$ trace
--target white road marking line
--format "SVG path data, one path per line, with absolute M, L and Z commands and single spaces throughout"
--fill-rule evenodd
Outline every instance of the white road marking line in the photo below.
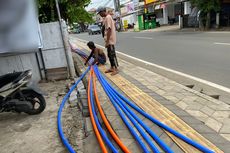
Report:
M 213 44 L 218 45 L 225 45 L 230 46 L 230 43 L 224 43 L 216 42 Z
M 206 32 L 204 33 L 217 34 L 230 34 L 230 32 L 228 31 L 209 31 L 211 32 Z
M 150 62 L 145 61 L 141 59 L 128 55 L 119 51 L 116 51 L 117 53 L 132 59 L 135 60 L 145 63 L 147 65 L 151 65 L 162 69 L 168 71 L 182 76 L 196 81 L 206 84 L 208 84 L 208 85 L 221 90 L 226 92 L 230 93 L 230 88 L 228 88 L 218 84 L 205 80 L 201 79 L 197 77 L 192 76 L 178 71 L 164 67 Z M 88 41 L 79 38 L 75 38 L 78 39 L 79 41 L 86 42 Z M 100 45 L 96 44 L 98 46 L 105 49 L 105 47 Z
M 154 38 L 148 37 L 135 37 L 133 38 L 140 39 L 145 39 L 152 40 Z

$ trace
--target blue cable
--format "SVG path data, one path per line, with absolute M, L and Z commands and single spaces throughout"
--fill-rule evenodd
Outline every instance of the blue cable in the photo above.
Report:
M 108 96 L 113 98 L 114 100 L 123 111 L 133 124 L 139 132 L 147 142 L 152 150 L 153 150 L 154 153 L 160 153 L 160 151 L 158 149 L 151 140 L 149 136 L 145 134 L 144 130 L 140 127 L 132 115 L 129 114 L 132 114 L 128 112 L 120 103 L 121 102 L 117 102 L 120 101 L 116 98 L 115 97 L 113 94 L 112 92 L 111 94 L 111 90 L 106 87 L 104 88 L 106 89 L 110 92 L 108 92 L 109 94 Z M 105 86 L 103 83 L 102 86 Z
M 63 142 L 64 145 L 70 153 L 75 153 L 75 152 L 71 145 L 70 145 L 63 132 L 62 125 L 61 121 L 62 111 L 66 102 L 69 98 L 70 95 L 77 86 L 79 83 L 84 77 L 90 69 L 90 67 L 88 67 L 86 71 L 82 74 L 78 81 L 73 85 L 69 91 L 65 96 L 63 99 L 58 111 L 57 121 L 58 131 L 60 137 L 62 142 Z
M 130 101 L 117 91 L 107 82 L 108 84 L 115 93 L 117 93 L 117 95 L 119 95 L 122 100 L 123 100 L 131 107 L 144 116 L 157 125 L 162 128 L 179 138 L 189 144 L 193 146 L 199 150 L 205 153 L 213 153 L 215 152 L 202 145 L 196 142 L 180 133 L 164 124 L 159 121 L 150 115 L 148 114 L 137 106 Z M 101 76 L 105 81 L 105 79 L 101 74 Z M 99 71 L 97 67 L 96 66 L 96 71 L 97 69 L 99 73 Z
M 116 97 L 116 102 L 118 102 L 119 106 L 122 107 L 123 111 L 125 109 L 127 111 L 134 117 L 134 119 L 138 121 L 138 122 L 148 133 L 159 145 L 160 147 L 168 153 L 173 153 L 173 151 L 158 137 L 144 122 L 131 110 L 128 106 L 124 104 L 123 100 L 118 97 L 115 92 L 111 90 L 111 88 L 104 79 L 100 78 L 99 74 L 98 76 L 99 78 L 98 78 L 101 83 L 102 81 L 104 86 L 105 84 L 107 91 L 108 89 L 110 93 L 113 94 L 114 97 Z M 158 152 L 158 149 L 155 147 L 151 147 L 154 152 Z M 149 143 L 148 143 L 149 145 L 151 144 Z M 97 73 L 98 75 L 98 70 Z M 147 138 L 146 140 L 148 140 Z M 152 145 L 154 145 L 153 143 Z
M 159 153 L 159 150 L 158 149 L 151 140 L 145 133 L 135 120 L 131 114 L 130 116 L 130 113 L 121 105 L 119 101 L 114 95 L 108 87 L 107 88 L 105 84 L 103 84 L 103 83 L 101 79 L 102 78 L 99 78 L 100 77 L 96 74 L 103 87 L 107 92 L 108 90 L 107 94 L 109 98 L 110 96 L 112 100 L 113 99 L 112 103 L 114 104 L 112 105 L 118 104 L 118 105 L 123 111 L 133 124 L 139 132 L 147 142 L 152 150 L 156 153 Z
M 122 119 L 130 131 L 131 133 L 137 141 L 141 147 L 142 149 L 145 153 L 149 153 L 149 151 L 143 142 L 134 130 L 133 128 L 128 121 L 123 113 L 114 100 L 111 96 L 108 96 L 114 106 L 117 111 L 119 115 Z M 104 88 L 107 95 L 110 95 L 108 91 L 109 90 L 105 90 L 107 89 L 103 87 L 105 86 L 101 86 Z M 136 125 L 135 123 L 134 125 Z M 142 133 L 143 135 L 143 132 Z
M 99 131 L 102 137 L 105 141 L 109 147 L 112 151 L 114 153 L 119 153 L 118 151 L 113 145 L 106 135 L 105 131 L 103 130 L 97 117 L 97 116 L 94 105 L 95 102 L 94 101 L 92 87 L 92 76 L 90 79 L 90 98 L 92 109 L 93 114 L 94 118 L 95 121 Z

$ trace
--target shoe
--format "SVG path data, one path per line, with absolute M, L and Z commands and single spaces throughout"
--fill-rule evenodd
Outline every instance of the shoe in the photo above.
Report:
M 106 73 L 110 73 L 114 71 L 111 69 L 109 69 L 104 72 Z
M 114 70 L 111 74 L 111 76 L 113 76 L 119 73 L 119 71 L 117 69 L 115 72 Z

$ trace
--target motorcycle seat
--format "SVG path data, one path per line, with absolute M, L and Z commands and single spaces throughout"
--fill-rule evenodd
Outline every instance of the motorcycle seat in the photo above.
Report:
M 6 74 L 2 76 L 0 76 L 0 88 L 1 88 L 10 83 L 16 82 L 14 81 L 19 79 L 18 78 L 25 72 L 16 72 L 12 73 Z

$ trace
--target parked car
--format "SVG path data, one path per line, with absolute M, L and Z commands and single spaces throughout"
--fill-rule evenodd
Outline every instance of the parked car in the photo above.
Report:
M 78 28 L 76 28 L 75 31 L 75 33 L 79 34 L 80 32 L 81 34 L 81 30 Z
M 97 34 L 101 34 L 101 28 L 97 25 L 89 25 L 88 30 L 88 34 L 90 35 Z
M 68 27 L 68 32 L 71 34 L 78 34 L 82 32 L 81 29 L 82 28 L 76 27 L 70 27 L 69 29 Z

